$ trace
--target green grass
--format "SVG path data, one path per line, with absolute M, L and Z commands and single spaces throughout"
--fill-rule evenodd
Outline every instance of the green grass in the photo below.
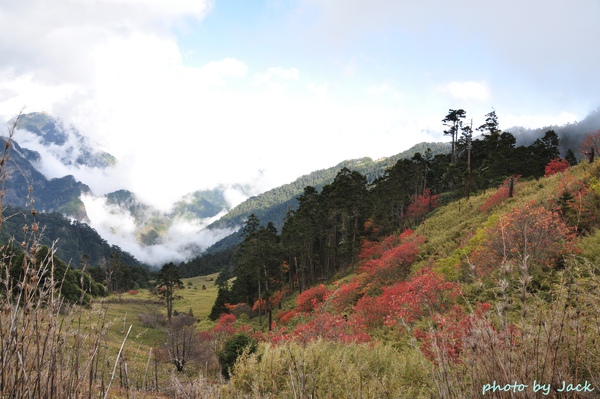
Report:
M 164 342 L 164 332 L 155 328 L 143 327 L 138 315 L 144 314 L 161 313 L 166 315 L 166 308 L 157 297 L 152 296 L 148 290 L 142 289 L 136 295 L 124 294 L 120 296 L 112 295 L 105 299 L 96 301 L 95 306 L 101 306 L 102 301 L 107 308 L 106 320 L 111 323 L 110 334 L 114 343 L 119 345 L 131 324 L 130 340 L 135 338 L 135 342 L 148 347 L 159 346 Z M 213 283 L 219 273 L 206 276 L 199 276 L 182 280 L 185 288 L 175 292 L 180 298 L 174 301 L 174 311 L 181 313 L 188 313 L 191 308 L 195 317 L 200 321 L 207 319 L 217 295 L 217 288 Z M 202 289 L 203 284 L 207 289 Z
M 447 265 L 460 263 L 460 259 L 464 258 L 463 250 L 476 232 L 493 220 L 521 205 L 532 201 L 537 204 L 547 206 L 550 201 L 558 199 L 559 193 L 559 181 L 569 174 L 575 179 L 580 179 L 591 173 L 597 173 L 598 164 L 590 165 L 586 163 L 582 163 L 563 173 L 559 173 L 547 178 L 519 182 L 515 187 L 514 197 L 505 200 L 496 207 L 484 212 L 480 210 L 486 199 L 495 193 L 497 189 L 490 189 L 466 199 L 456 201 L 437 209 L 414 231 L 427 238 L 427 242 L 422 246 L 419 257 L 420 261 L 412 267 L 417 270 L 433 263 L 443 264 L 447 267 L 442 270 L 449 278 L 456 279 Z
M 143 289 L 134 295 L 126 293 L 95 300 L 89 308 L 81 308 L 80 317 L 75 321 L 84 329 L 93 329 L 105 322 L 108 327 L 106 340 L 101 349 L 106 354 L 108 361 L 103 371 L 108 379 L 117 355 L 130 327 L 130 331 L 125 344 L 122 356 L 126 360 L 130 386 L 141 386 L 145 380 L 147 384 L 155 379 L 154 356 L 159 348 L 163 347 L 166 339 L 164 328 L 145 327 L 140 320 L 139 315 L 161 313 L 166 316 L 166 306 L 147 290 Z M 175 301 L 174 308 L 177 312 L 186 313 L 191 309 L 194 315 L 200 322 L 197 326 L 198 330 L 212 326 L 206 321 L 217 295 L 217 287 L 213 285 L 218 273 L 208 276 L 200 276 L 181 280 L 186 288 L 176 291 L 180 298 Z M 174 367 L 168 363 L 168 359 L 161 357 L 156 370 L 160 388 L 170 387 Z M 183 375 L 178 375 L 178 378 L 192 379 L 197 377 L 202 365 L 189 364 Z M 119 373 L 113 384 L 116 390 L 120 386 Z M 202 289 L 203 284 L 207 289 Z
M 218 288 L 214 283 L 219 273 L 206 276 L 199 276 L 191 278 L 182 279 L 185 288 L 177 291 L 177 295 L 181 296 L 181 299 L 177 299 L 174 304 L 174 310 L 183 313 L 187 313 L 191 309 L 194 316 L 200 320 L 206 320 L 211 311 L 212 307 L 217 296 Z M 205 289 L 201 289 L 204 285 Z M 193 285 L 188 285 L 190 283 Z

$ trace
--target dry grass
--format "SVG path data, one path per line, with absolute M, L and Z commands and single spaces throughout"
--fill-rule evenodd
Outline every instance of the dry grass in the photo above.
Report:
M 402 398 L 416 398 L 431 397 L 434 391 L 429 375 L 420 352 L 411 348 L 400 350 L 389 344 L 346 344 L 327 341 L 315 341 L 302 345 L 290 342 L 280 345 L 263 345 L 259 353 L 245 357 L 235 365 L 233 378 L 223 391 L 224 397 L 233 398 Z
M 594 273 L 594 266 L 584 261 L 572 259 L 568 269 L 562 273 L 560 281 L 552 289 L 553 300 L 549 302 L 531 294 L 525 303 L 516 295 L 510 295 L 496 303 L 496 307 L 482 318 L 474 318 L 470 333 L 462 342 L 463 351 L 458 359 L 450 359 L 443 349 L 450 343 L 440 339 L 434 346 L 435 360 L 430 369 L 437 386 L 439 398 L 489 397 L 494 398 L 533 398 L 542 397 L 532 389 L 534 382 L 548 386 L 550 390 L 543 397 L 564 397 L 593 398 L 598 396 L 595 388 L 593 392 L 572 392 L 563 396 L 557 391 L 564 383 L 584 386 L 587 381 L 593 387 L 599 387 L 600 355 L 596 345 L 600 332 L 600 277 Z M 495 381 L 500 386 L 516 383 L 527 385 L 522 392 L 506 391 L 489 391 L 483 396 L 483 388 Z M 525 315 L 519 318 L 515 314 Z
M 160 312 L 162 306 L 146 293 L 135 296 L 124 295 L 95 300 L 87 307 L 67 303 L 61 295 L 62 276 L 57 274 L 52 255 L 39 260 L 40 239 L 43 229 L 36 223 L 34 201 L 28 197 L 29 202 L 23 237 L 0 246 L 0 397 L 23 398 L 192 397 L 186 391 L 197 389 L 198 383 L 180 382 L 191 380 L 188 375 L 175 376 L 170 367 L 165 367 L 165 360 L 157 356 L 157 348 L 164 344 L 164 331 L 143 326 L 137 315 Z M 0 156 L 0 209 L 2 201 L 13 138 L 18 122 L 18 116 L 10 123 L 7 142 Z M 200 295 L 190 295 L 184 306 L 190 305 L 199 314 L 208 314 L 206 303 L 217 290 L 211 287 Z M 10 249 L 15 247 L 24 254 L 21 261 L 17 251 Z M 4 219 L 3 215 L 0 219 L 0 229 Z

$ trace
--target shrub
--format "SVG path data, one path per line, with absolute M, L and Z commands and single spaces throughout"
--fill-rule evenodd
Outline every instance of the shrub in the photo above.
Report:
M 572 233 L 557 213 L 548 210 L 541 206 L 536 206 L 532 201 L 522 206 L 517 208 L 501 217 L 497 225 L 489 230 L 481 248 L 475 252 L 473 258 L 478 265 L 480 275 L 485 274 L 502 264 L 513 263 L 525 271 L 532 265 L 545 266 L 554 265 L 561 254 L 567 250 Z
M 433 398 L 433 383 L 429 369 L 418 349 L 408 348 L 401 349 L 390 343 L 344 343 L 331 341 L 315 340 L 305 344 L 290 342 L 276 345 L 266 344 L 262 352 L 241 359 L 236 365 L 234 374 L 223 392 L 227 398 L 240 398 L 245 397 L 262 398 Z
M 360 271 L 366 273 L 372 282 L 382 285 L 389 285 L 407 276 L 410 270 L 410 265 L 414 262 L 419 251 L 419 246 L 425 241 L 423 237 L 415 234 L 410 230 L 405 232 L 399 237 L 392 236 L 382 242 L 378 249 L 373 252 L 380 256 L 368 260 L 360 267 Z
M 138 318 L 144 327 L 149 328 L 153 328 L 157 329 L 163 327 L 167 325 L 167 320 L 164 314 L 158 313 L 145 313 L 140 315 L 139 313 Z
M 275 315 L 275 319 L 279 321 L 281 323 L 285 325 L 286 324 L 297 315 L 297 312 L 293 310 L 289 310 L 285 311 L 286 310 L 281 310 Z
M 439 195 L 431 195 L 430 189 L 425 189 L 423 195 L 418 195 L 413 197 L 413 201 L 407 208 L 407 215 L 412 218 L 417 222 L 422 221 L 428 213 L 434 210 L 438 205 Z
M 372 326 L 390 325 L 400 326 L 406 323 L 411 323 L 425 316 L 445 311 L 449 308 L 453 301 L 460 293 L 457 283 L 446 282 L 443 276 L 429 269 L 425 268 L 416 273 L 411 279 L 397 283 L 383 289 L 383 293 L 377 297 L 366 296 L 360 299 L 355 307 L 356 313 L 364 318 L 366 324 Z
M 570 163 L 565 159 L 558 158 L 551 160 L 545 167 L 545 177 L 548 177 L 557 173 L 558 173 L 562 172 L 566 170 L 570 167 Z
M 337 312 L 341 312 L 353 307 L 362 295 L 360 289 L 361 284 L 357 281 L 352 281 L 352 282 L 343 284 L 333 291 L 328 294 L 327 300 L 330 300 L 333 307 Z
M 437 318 L 429 331 L 417 333 L 422 343 L 422 350 L 433 363 L 432 376 L 440 398 L 464 398 L 481 397 L 482 387 L 495 381 L 501 386 L 516 382 L 525 383 L 536 380 L 548 386 L 548 390 L 542 394 L 548 397 L 564 397 L 556 390 L 562 387 L 564 381 L 575 385 L 586 381 L 597 389 L 599 381 L 597 376 L 599 372 L 597 341 L 599 327 L 595 317 L 589 317 L 600 309 L 600 297 L 594 293 L 600 291 L 600 280 L 594 271 L 595 265 L 573 261 L 568 270 L 560 272 L 562 279 L 556 286 L 552 303 L 534 294 L 525 302 L 510 299 L 496 304 L 493 311 L 487 311 L 485 306 L 479 306 L 468 316 L 459 310 L 445 318 Z M 527 310 L 526 317 L 522 317 L 518 324 L 511 323 L 509 315 L 523 311 L 523 307 Z M 509 397 L 510 395 L 490 394 L 490 397 Z M 596 397 L 595 393 L 581 397 Z M 523 392 L 523 397 L 531 397 Z
M 509 198 L 510 185 L 511 178 L 513 182 L 513 190 L 517 185 L 519 176 L 514 176 L 505 180 L 492 195 L 488 197 L 484 203 L 480 208 L 480 211 L 485 213 L 499 205 Z
M 239 356 L 243 353 L 251 354 L 255 352 L 257 348 L 257 343 L 253 338 L 245 334 L 236 334 L 226 341 L 223 349 L 218 352 L 218 358 L 221 365 L 221 370 L 224 377 L 229 378 L 234 365 Z
M 311 288 L 299 294 L 296 300 L 297 305 L 296 312 L 308 312 L 312 311 L 317 308 L 319 304 L 323 302 L 325 298 L 328 293 L 328 289 L 322 284 Z

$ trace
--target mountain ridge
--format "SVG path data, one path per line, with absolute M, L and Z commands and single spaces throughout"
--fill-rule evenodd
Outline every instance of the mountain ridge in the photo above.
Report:
M 40 168 L 42 155 L 37 151 L 15 142 L 14 148 L 16 168 L 10 176 L 18 178 L 13 192 L 7 194 L 7 204 L 30 207 L 32 198 L 37 209 L 49 212 L 58 212 L 82 222 L 90 222 L 83 197 L 90 196 L 101 200 L 103 207 L 117 220 L 132 219 L 135 225 L 133 240 L 138 247 L 139 252 L 156 249 L 187 237 L 188 241 L 174 251 L 185 251 L 186 256 L 190 256 L 192 251 L 212 253 L 239 240 L 235 233 L 219 241 L 219 229 L 235 229 L 242 225 L 251 212 L 263 222 L 272 221 L 279 230 L 286 213 L 297 206 L 297 197 L 307 185 L 319 189 L 331 182 L 338 171 L 345 167 L 360 172 L 371 182 L 380 176 L 400 159 L 412 156 L 418 152 L 424 155 L 428 147 L 432 149 L 430 156 L 448 152 L 451 144 L 444 142 L 420 143 L 398 154 L 374 160 L 368 157 L 346 160 L 328 168 L 322 169 L 300 176 L 291 182 L 252 196 L 252 187 L 239 184 L 228 186 L 220 185 L 211 189 L 198 190 L 184 196 L 167 211 L 160 211 L 143 201 L 126 187 L 100 196 L 94 196 L 89 186 L 70 175 L 49 179 L 45 178 Z M 73 127 L 64 125 L 60 118 L 54 118 L 46 113 L 31 113 L 23 116 L 18 129 L 28 131 L 57 154 L 62 163 L 71 167 L 88 167 L 100 170 L 113 167 L 118 161 L 115 157 L 101 151 L 90 157 L 80 155 L 93 150 L 92 142 Z M 600 109 L 596 109 L 580 121 L 562 126 L 550 126 L 538 129 L 510 128 L 505 130 L 514 134 L 518 143 L 523 143 L 543 131 L 554 130 L 559 134 L 562 155 L 568 146 L 577 152 L 576 143 L 583 135 L 600 127 Z M 182 223 L 193 226 L 194 233 L 170 237 L 173 228 Z M 248 199 L 232 207 L 228 200 L 227 190 L 232 190 Z M 118 244 L 117 238 L 105 234 L 116 231 L 118 226 L 105 226 L 102 237 Z M 23 188 L 33 186 L 33 197 Z M 200 232 L 206 232 L 200 243 L 196 237 Z M 18 174 L 24 171 L 25 179 L 19 179 Z

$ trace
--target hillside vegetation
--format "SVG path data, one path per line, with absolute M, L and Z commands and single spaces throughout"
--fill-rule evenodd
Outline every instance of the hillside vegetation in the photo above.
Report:
M 167 264 L 155 275 L 149 290 L 124 288 L 128 279 L 122 268 L 105 269 L 104 287 L 115 294 L 106 298 L 89 296 L 92 280 L 80 271 L 79 283 L 68 275 L 68 267 L 51 256 L 53 250 L 40 245 L 35 213 L 27 222 L 25 242 L 5 247 L 2 261 L 0 347 L 0 392 L 8 397 L 114 397 L 313 398 L 317 397 L 390 398 L 562 397 L 565 392 L 592 399 L 600 387 L 597 341 L 600 331 L 600 282 L 597 265 L 600 254 L 600 161 L 575 163 L 561 157 L 556 136 L 548 132 L 527 147 L 516 147 L 512 136 L 495 130 L 491 112 L 482 139 L 453 143 L 451 154 L 434 156 L 418 154 L 398 161 L 372 182 L 355 169 L 343 168 L 322 188 L 306 186 L 298 198 L 298 207 L 288 212 L 281 230 L 251 214 L 245 222 L 240 246 L 228 253 L 211 256 L 205 266 L 216 264 L 228 266 L 218 275 L 180 279 L 184 265 Z M 592 144 L 600 133 L 595 131 L 584 144 L 596 155 L 600 154 Z
M 594 397 L 598 385 L 598 352 L 593 344 L 600 332 L 596 321 L 600 310 L 600 297 L 593 293 L 600 289 L 597 266 L 599 236 L 597 230 L 600 213 L 600 163 L 580 165 L 548 177 L 516 184 L 513 199 L 505 195 L 504 185 L 476 196 L 439 207 L 415 230 L 363 242 L 357 263 L 348 277 L 308 289 L 291 301 L 284 301 L 284 309 L 276 312 L 272 331 L 262 338 L 265 342 L 256 355 L 245 356 L 236 364 L 228 390 L 232 395 L 295 397 L 434 397 L 453 398 L 476 397 L 534 397 L 533 382 L 548 387 L 549 396 L 556 395 L 564 384 L 580 385 L 579 397 Z

